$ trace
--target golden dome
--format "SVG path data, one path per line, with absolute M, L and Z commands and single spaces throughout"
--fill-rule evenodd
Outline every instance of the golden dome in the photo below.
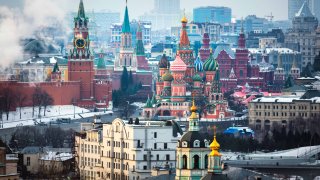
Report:
M 185 15 L 184 15 L 182 19 L 181 20 L 182 23 L 187 23 L 188 21 L 188 20 Z
M 210 156 L 221 156 L 220 152 L 219 154 L 220 144 L 217 142 L 216 137 L 216 126 L 214 126 L 214 138 L 212 143 L 210 144 L 210 148 L 212 151 L 210 154 Z
M 193 104 L 190 109 L 192 113 L 193 112 L 196 112 L 197 110 L 197 108 L 193 99 Z

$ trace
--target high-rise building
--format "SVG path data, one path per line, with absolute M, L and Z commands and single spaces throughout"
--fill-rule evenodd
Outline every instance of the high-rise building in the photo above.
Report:
M 180 11 L 180 0 L 154 0 L 154 10 L 156 13 L 165 14 L 175 14 Z
M 320 1 L 318 0 L 310 0 L 309 5 L 310 8 L 314 16 L 319 20 L 320 20 Z
M 308 5 L 307 2 L 303 3 L 303 4 L 298 12 L 294 18 L 292 22 L 292 29 L 289 29 L 288 33 L 286 35 L 285 41 L 285 45 L 289 48 L 299 51 L 302 53 L 302 65 L 305 67 L 309 63 L 313 64 L 314 58 L 317 55 L 315 43 L 316 45 L 316 35 L 317 37 L 316 31 L 318 24 L 318 20 L 313 15 L 310 10 Z
M 193 21 L 197 23 L 214 22 L 220 23 L 221 24 L 230 23 L 231 21 L 231 15 L 232 11 L 231 8 L 225 7 L 217 7 L 209 6 L 205 7 L 193 8 Z
M 320 19 L 320 1 L 318 0 L 288 0 L 288 19 L 291 20 L 293 19 L 300 9 L 304 2 L 306 2 L 308 5 L 310 9 L 310 10 L 315 17 L 317 17 L 317 19 Z
M 180 12 L 180 0 L 155 0 L 154 3 L 154 10 L 139 17 L 140 20 L 145 21 L 151 21 L 152 23 L 152 28 L 155 30 L 167 29 L 173 26 L 177 26 L 178 24 L 177 18 L 181 17 Z

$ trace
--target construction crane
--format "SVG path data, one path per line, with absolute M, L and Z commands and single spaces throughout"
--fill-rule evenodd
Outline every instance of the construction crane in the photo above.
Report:
M 274 17 L 272 13 L 272 11 L 270 15 L 266 15 L 265 17 L 270 21 L 272 22 Z

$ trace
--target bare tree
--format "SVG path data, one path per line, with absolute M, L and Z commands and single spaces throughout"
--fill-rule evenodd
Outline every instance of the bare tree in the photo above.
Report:
M 44 108 L 44 115 L 45 117 L 46 110 L 48 105 L 52 105 L 54 100 L 46 91 L 43 91 L 42 98 L 42 104 Z
M 32 96 L 33 104 L 33 116 L 34 114 L 34 110 L 35 106 L 38 106 L 38 111 L 39 109 L 38 116 L 40 116 L 40 114 L 42 103 L 42 101 L 43 97 L 42 99 L 43 94 L 42 90 L 40 86 L 37 86 Z
M 5 87 L 0 93 L 2 97 L 3 102 L 2 103 L 3 109 L 6 114 L 6 118 L 8 121 L 9 115 L 9 113 L 12 107 L 15 103 L 15 98 L 13 90 L 8 87 Z
M 20 119 L 22 118 L 21 116 L 22 112 L 21 114 L 21 109 L 24 103 L 27 99 L 27 96 L 24 94 L 19 90 L 20 91 L 16 92 L 16 102 L 19 107 L 19 113 Z

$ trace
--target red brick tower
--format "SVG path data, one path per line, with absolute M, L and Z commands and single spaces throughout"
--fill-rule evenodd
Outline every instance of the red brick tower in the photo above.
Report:
M 68 59 L 68 73 L 69 81 L 80 81 L 80 97 L 82 100 L 91 99 L 93 96 L 93 86 L 94 72 L 93 65 L 93 55 L 90 49 L 90 42 L 88 28 L 88 17 L 85 16 L 83 1 L 81 0 L 80 2 L 77 16 L 74 19 L 74 33 L 73 44 L 74 48 L 70 50 L 70 53 Z
M 142 39 L 142 33 L 141 28 L 139 23 L 138 26 L 138 27 L 136 35 L 136 40 L 137 40 L 135 52 L 136 54 L 138 67 L 137 67 L 138 69 L 149 70 L 149 66 L 147 61 L 146 60 L 145 55 L 145 51 Z
M 238 79 L 238 84 L 243 85 L 246 83 L 247 77 L 247 67 L 249 59 L 249 52 L 247 48 L 246 50 L 245 43 L 245 35 L 242 28 L 241 32 L 239 35 L 238 44 L 238 48 L 236 49 L 235 58 L 234 68 L 236 76 Z
M 207 59 L 208 59 L 208 58 L 210 54 L 210 40 L 209 35 L 206 31 L 203 35 L 202 44 L 202 46 L 199 51 L 200 57 L 203 62 Z

